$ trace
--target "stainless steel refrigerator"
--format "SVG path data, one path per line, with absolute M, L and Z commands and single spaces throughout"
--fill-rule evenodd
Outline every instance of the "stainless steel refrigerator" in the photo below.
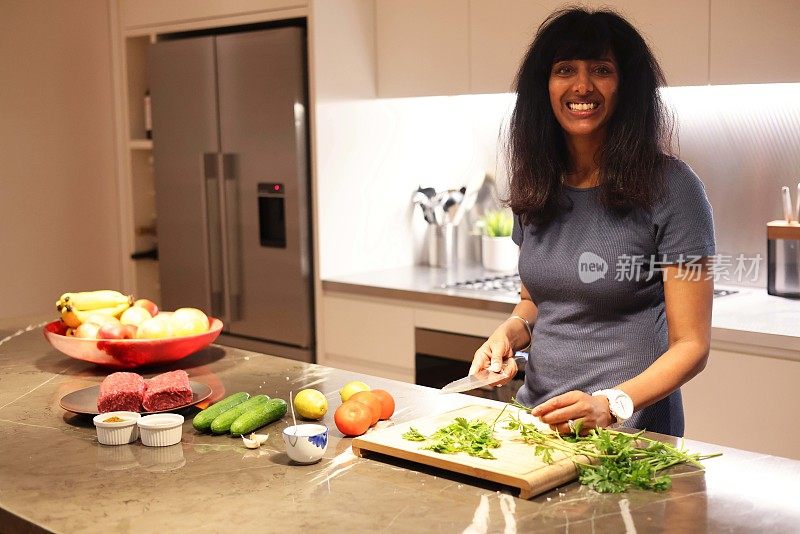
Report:
M 308 151 L 307 146 L 305 29 L 293 26 L 254 31 L 163 40 L 151 45 L 148 64 L 152 111 L 159 262 L 162 308 L 199 307 L 224 320 L 224 342 L 250 349 L 248 342 L 260 343 L 254 347 L 282 356 L 313 362 L 314 343 Z

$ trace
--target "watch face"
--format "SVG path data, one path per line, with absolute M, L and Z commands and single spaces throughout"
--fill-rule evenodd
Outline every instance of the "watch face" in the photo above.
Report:
M 613 403 L 613 408 L 614 415 L 616 415 L 618 419 L 627 419 L 631 417 L 633 412 L 633 408 L 631 399 L 626 395 L 622 394 L 615 397 Z

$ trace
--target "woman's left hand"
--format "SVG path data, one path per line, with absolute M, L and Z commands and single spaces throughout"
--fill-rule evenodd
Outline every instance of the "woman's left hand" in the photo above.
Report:
M 562 434 L 568 434 L 573 432 L 570 426 L 570 421 L 574 423 L 581 419 L 582 432 L 595 428 L 601 428 L 611 425 L 616 419 L 611 415 L 608 399 L 604 396 L 593 396 L 581 391 L 571 391 L 550 399 L 532 409 L 531 413 L 552 428 Z

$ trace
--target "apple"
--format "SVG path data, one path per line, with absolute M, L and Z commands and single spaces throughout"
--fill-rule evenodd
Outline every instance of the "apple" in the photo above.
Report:
M 97 325 L 102 326 L 109 323 L 114 324 L 120 324 L 120 321 L 114 316 L 103 313 L 97 312 L 93 312 L 88 315 L 84 321 L 84 323 L 92 323 Z
M 166 322 L 171 322 L 172 318 L 174 312 L 168 311 L 162 311 L 157 314 L 157 315 L 153 317 L 154 319 Z
M 145 320 L 138 328 L 136 335 L 138 339 L 155 339 L 171 337 L 173 334 L 173 327 L 171 321 L 160 319 L 158 318 L 165 312 L 161 312 L 158 316 Z
M 173 328 L 173 335 L 177 337 L 180 336 L 186 336 L 204 333 L 208 331 L 208 320 L 195 316 L 179 315 L 176 313 L 171 321 Z
M 131 332 L 129 328 L 119 323 L 107 323 L 102 325 L 97 332 L 97 339 L 131 339 Z
M 133 307 L 140 307 L 146 309 L 149 313 L 151 317 L 155 317 L 159 312 L 158 306 L 152 301 L 147 299 L 139 299 L 134 302 Z
M 98 332 L 102 326 L 92 322 L 84 322 L 75 329 L 72 334 L 75 337 L 83 338 L 88 339 L 98 339 Z
M 183 322 L 191 318 L 205 323 L 205 330 L 207 330 L 209 325 L 209 321 L 207 316 L 204 312 L 199 309 L 195 308 L 181 308 L 174 311 L 173 320 L 179 322 Z
M 123 312 L 120 318 L 120 322 L 124 325 L 132 325 L 137 327 L 142 324 L 146 320 L 152 318 L 150 311 L 147 308 L 138 306 L 132 306 Z

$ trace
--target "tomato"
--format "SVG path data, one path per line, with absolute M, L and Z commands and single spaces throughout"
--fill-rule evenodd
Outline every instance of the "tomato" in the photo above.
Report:
M 380 399 L 369 391 L 362 391 L 351 396 L 349 400 L 359 402 L 368 406 L 371 413 L 371 425 L 376 424 L 380 419 L 382 407 Z
M 381 409 L 380 420 L 386 420 L 390 418 L 394 412 L 395 408 L 395 402 L 393 398 L 387 391 L 383 390 L 371 390 L 372 394 L 378 397 L 381 403 Z
M 372 416 L 368 406 L 359 402 L 351 401 L 347 401 L 338 407 L 334 414 L 334 420 L 336 425 L 340 432 L 346 436 L 359 436 L 365 433 L 370 426 Z

